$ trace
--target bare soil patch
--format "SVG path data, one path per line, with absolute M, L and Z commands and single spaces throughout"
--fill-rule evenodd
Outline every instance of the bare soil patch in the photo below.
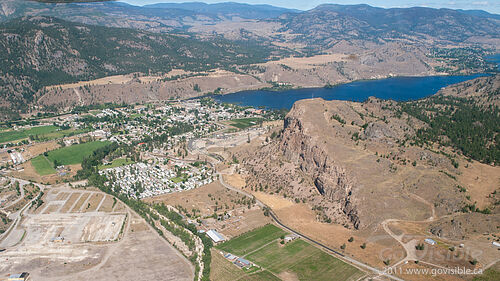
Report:
M 91 212 L 96 211 L 97 208 L 104 196 L 102 193 L 94 193 L 88 202 L 90 204 L 88 208 L 87 207 L 87 206 L 84 207 L 86 212 Z
M 84 193 L 77 202 L 73 208 L 70 212 L 73 213 L 79 212 L 81 207 L 82 207 L 86 200 L 89 198 L 90 194 L 91 193 Z
M 114 201 L 112 196 L 106 195 L 104 201 L 98 211 L 103 212 L 111 212 L 113 209 L 113 203 Z M 116 200 L 115 206 L 118 202 Z
M 493 199 L 488 197 L 495 191 L 500 189 L 500 166 L 491 166 L 474 161 L 470 163 L 463 163 L 460 169 L 461 173 L 458 177 L 459 181 L 463 183 L 468 191 L 468 195 L 470 195 L 472 202 L 477 202 L 477 207 L 483 209 L 494 203 Z M 468 165 L 467 169 L 464 165 Z
M 72 193 L 69 198 L 68 198 L 66 202 L 61 209 L 60 212 L 64 213 L 68 212 L 73 205 L 80 196 L 82 194 L 78 192 L 74 192 L 76 193 Z
M 220 212 L 228 211 L 246 205 L 243 201 L 249 201 L 246 197 L 236 192 L 227 189 L 218 182 L 214 182 L 202 187 L 186 191 L 162 195 L 144 199 L 145 202 L 163 204 L 174 206 L 180 206 L 185 210 L 187 214 L 193 214 L 193 210 L 200 210 L 198 211 L 194 211 L 203 217 L 212 215 L 215 211 Z

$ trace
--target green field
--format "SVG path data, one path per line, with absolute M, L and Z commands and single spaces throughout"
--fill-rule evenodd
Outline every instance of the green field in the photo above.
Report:
M 14 131 L 15 130 L 1 131 L 0 134 L 0 143 L 15 141 L 25 139 L 29 137 L 31 135 L 42 135 L 54 132 L 59 128 L 55 126 L 41 126 L 39 127 L 35 127 L 30 129 Z
M 90 156 L 94 150 L 105 146 L 111 143 L 107 141 L 105 142 L 97 141 L 89 142 L 76 145 L 72 145 L 49 152 L 47 157 L 53 164 L 54 160 L 63 165 L 69 165 L 78 164 L 82 162 L 84 157 Z
M 59 127 L 50 125 L 52 126 L 43 126 L 31 128 L 31 129 L 15 131 L 13 130 L 4 131 L 0 131 L 0 143 L 16 141 L 24 139 L 29 138 L 29 136 L 36 136 L 40 140 L 50 140 L 78 134 L 83 133 L 89 130 L 77 130 L 72 128 L 65 130 L 60 130 Z
M 53 164 L 43 155 L 39 155 L 31 160 L 31 163 L 35 169 L 38 174 L 43 176 L 56 173 L 56 171 L 53 167 Z
M 88 130 L 82 129 L 75 129 L 71 128 L 71 129 L 64 130 L 60 130 L 47 133 L 48 134 L 43 134 L 39 135 L 39 138 L 43 140 L 49 140 L 56 139 L 68 136 L 71 136 L 83 133 L 88 132 Z
M 245 118 L 243 119 L 235 119 L 231 120 L 229 124 L 240 129 L 245 129 L 256 125 L 264 119 L 260 118 Z
M 341 281 L 346 280 L 358 280 L 364 273 L 352 266 L 326 253 L 302 240 L 296 240 L 289 243 L 284 246 L 280 246 L 278 242 L 270 244 L 245 257 L 251 261 L 275 274 L 279 274 L 286 271 L 292 272 L 297 276 L 299 280 L 337 280 Z
M 32 159 L 31 162 L 37 173 L 43 176 L 44 175 L 53 174 L 57 172 L 54 168 L 54 161 L 58 160 L 58 164 L 63 165 L 67 165 L 80 164 L 83 160 L 83 158 L 88 156 L 92 154 L 92 152 L 99 148 L 110 144 L 110 142 L 103 142 L 95 141 L 61 148 L 48 152 L 46 156 L 40 155 Z M 117 165 L 122 162 L 119 161 L 115 164 Z M 122 159 L 124 161 L 126 160 Z
M 101 165 L 98 167 L 99 169 L 100 170 L 112 168 L 119 167 L 135 163 L 135 162 L 130 159 L 120 158 L 112 160 L 112 163 L 105 165 Z
M 334 281 L 357 280 L 365 274 L 356 268 L 334 257 L 315 247 L 301 239 L 296 240 L 283 245 L 279 244 L 280 236 L 287 234 L 283 230 L 273 225 L 268 225 L 244 234 L 215 247 L 224 251 L 232 253 L 238 256 L 243 256 L 257 265 L 265 269 L 247 276 L 255 280 L 280 280 L 277 276 L 285 272 L 295 275 L 300 280 L 330 280 Z
M 275 226 L 269 224 L 255 230 L 243 234 L 222 244 L 216 247 L 224 251 L 232 253 L 236 255 L 241 256 L 246 254 L 257 249 L 270 242 L 277 239 L 281 236 L 287 233 Z
M 485 272 L 481 275 L 475 276 L 473 280 L 474 281 L 495 281 L 500 280 L 500 270 L 498 269 L 500 267 L 497 263 L 497 265 L 493 267 L 498 267 L 496 268 L 490 268 L 484 271 Z

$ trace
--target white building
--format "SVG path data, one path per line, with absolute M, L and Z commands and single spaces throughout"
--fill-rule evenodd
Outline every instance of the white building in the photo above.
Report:
M 220 234 L 216 231 L 214 230 L 210 230 L 205 233 L 212 239 L 214 243 L 217 243 L 225 241 L 225 238 Z

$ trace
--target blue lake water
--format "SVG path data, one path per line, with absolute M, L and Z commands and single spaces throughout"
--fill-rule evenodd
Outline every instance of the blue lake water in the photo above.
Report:
M 401 77 L 376 80 L 359 81 L 340 85 L 330 88 L 299 89 L 280 91 L 266 91 L 262 90 L 246 91 L 220 96 L 215 96 L 214 99 L 220 102 L 236 104 L 244 106 L 261 107 L 272 109 L 290 109 L 297 100 L 320 97 L 326 100 L 342 100 L 363 101 L 372 96 L 382 99 L 390 99 L 398 101 L 405 101 L 423 98 L 434 94 L 442 88 L 454 84 L 482 76 L 478 75 L 459 76 L 438 76 L 416 77 Z M 500 59 L 499 55 L 496 60 Z

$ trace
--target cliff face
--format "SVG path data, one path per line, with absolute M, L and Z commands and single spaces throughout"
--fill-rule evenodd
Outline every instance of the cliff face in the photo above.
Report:
M 304 173 L 310 175 L 315 187 L 321 196 L 327 201 L 332 204 L 335 210 L 339 210 L 345 215 L 355 228 L 359 228 L 360 222 L 356 207 L 353 201 L 352 194 L 352 190 L 355 179 L 348 175 L 345 169 L 334 163 L 333 159 L 329 158 L 324 150 L 314 142 L 313 138 L 307 135 L 300 119 L 292 113 L 285 118 L 284 130 L 282 135 L 282 139 L 279 145 L 281 150 L 286 158 L 301 169 Z M 328 215 L 333 215 L 330 211 Z
M 265 142 L 258 148 L 236 155 L 245 165 L 247 189 L 282 196 L 295 202 L 307 203 L 316 214 L 316 219 L 326 223 L 330 222 L 357 229 L 376 230 L 385 219 L 396 219 L 418 221 L 428 220 L 432 215 L 442 216 L 458 212 L 475 201 L 482 202 L 481 208 L 488 207 L 494 200 L 488 196 L 497 188 L 495 184 L 486 184 L 484 189 L 476 187 L 482 176 L 479 171 L 486 170 L 485 165 L 466 160 L 463 156 L 446 147 L 437 148 L 418 145 L 416 132 L 430 125 L 401 111 L 401 103 L 372 98 L 363 103 L 343 101 L 325 101 L 321 99 L 303 100 L 296 102 L 284 121 L 284 126 L 278 135 Z M 493 103 L 495 98 L 484 94 L 484 100 L 478 98 L 478 104 L 488 101 Z M 491 166 L 490 170 L 499 170 Z

